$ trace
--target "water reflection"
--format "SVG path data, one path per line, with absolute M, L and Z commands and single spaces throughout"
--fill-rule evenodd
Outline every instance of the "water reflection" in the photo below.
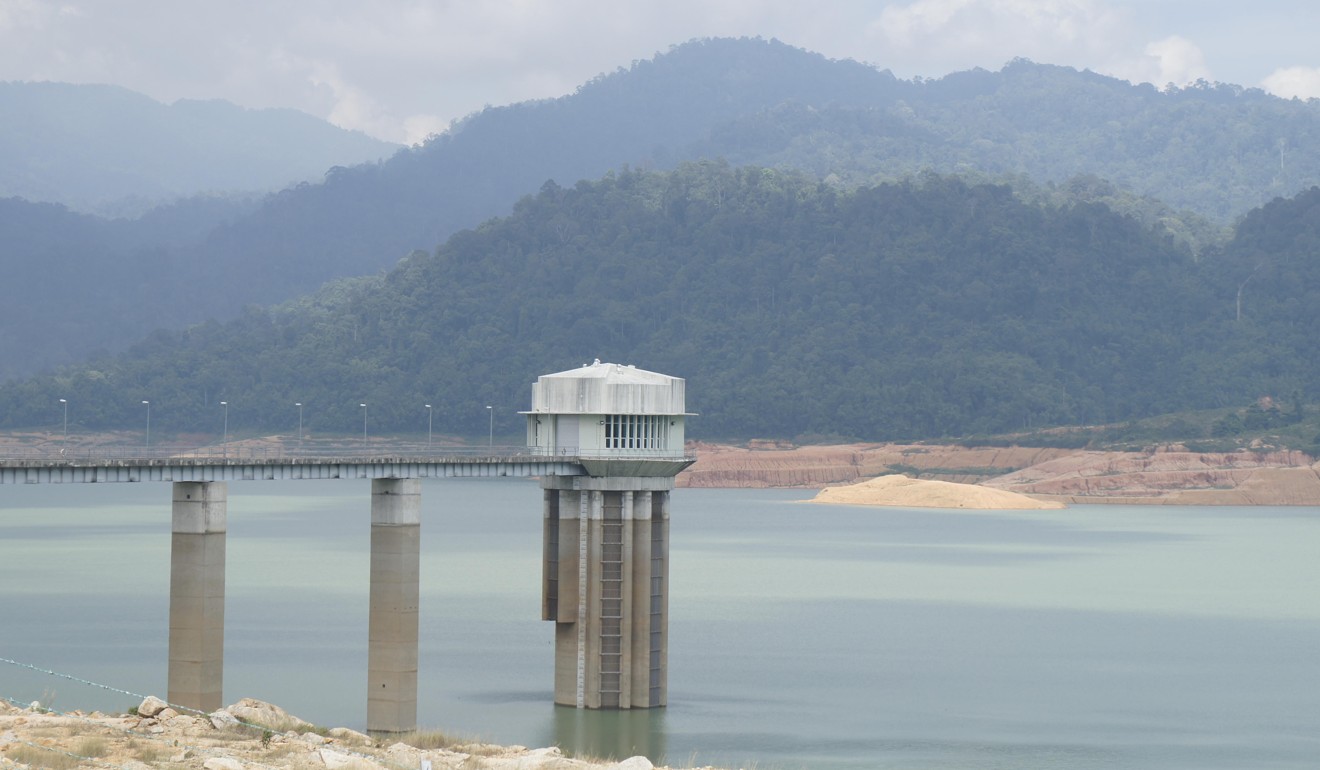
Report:
M 567 754 L 577 757 L 592 757 L 620 760 L 639 755 L 645 756 L 655 764 L 664 764 L 666 750 L 665 709 L 641 709 L 617 711 L 580 709 L 556 705 L 553 714 L 555 743 Z

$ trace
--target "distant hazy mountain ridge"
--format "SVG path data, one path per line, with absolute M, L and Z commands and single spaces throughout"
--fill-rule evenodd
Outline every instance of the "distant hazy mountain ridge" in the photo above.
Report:
M 357 164 L 390 156 L 399 146 L 338 128 L 309 115 L 288 109 L 248 110 L 224 101 L 180 100 L 169 106 L 116 86 L 5 82 L 0 83 L 0 197 L 19 197 L 32 201 L 62 203 L 76 210 L 112 216 L 136 216 L 151 207 L 192 195 L 265 192 L 308 180 L 319 180 L 330 166 Z
M 634 362 L 686 378 L 702 436 L 827 436 L 877 440 L 991 433 L 1050 425 L 1111 423 L 1188 409 L 1244 405 L 1265 394 L 1285 401 L 1314 399 L 1320 364 L 1311 353 L 1320 325 L 1312 304 L 1320 249 L 1320 187 L 1251 214 L 1233 242 L 1195 258 L 1162 233 L 1095 203 L 1057 207 L 1026 204 L 1004 186 L 972 185 L 945 176 L 847 191 L 802 175 L 708 161 L 668 173 L 625 171 L 568 188 L 548 184 L 507 217 L 455 235 L 434 253 L 417 252 L 384 275 L 336 283 L 307 298 L 268 310 L 252 308 L 234 322 L 154 335 L 130 353 L 59 375 L 0 386 L 0 402 L 13 405 L 0 427 L 51 423 L 53 394 L 77 400 L 81 424 L 90 428 L 132 425 L 145 398 L 160 430 L 207 430 L 219 399 L 230 402 L 229 423 L 258 429 L 286 424 L 294 401 L 317 405 L 307 418 L 315 430 L 348 432 L 361 425 L 360 400 L 371 404 L 373 425 L 384 431 L 415 428 L 419 405 L 430 402 L 445 429 L 474 433 L 485 426 L 485 405 L 525 406 L 533 376 L 594 358 Z M 1236 292 L 1254 274 L 1238 317 Z
M 1287 101 L 1239 87 L 1207 84 L 1167 92 L 1067 68 L 1016 61 L 995 73 L 978 70 L 934 80 L 903 81 L 866 65 L 829 59 L 772 40 L 698 40 L 594 79 L 563 98 L 485 109 L 421 147 L 402 150 L 383 162 L 330 168 L 320 182 L 292 186 L 245 208 L 190 202 L 131 224 L 131 236 L 90 235 L 100 224 L 56 234 L 56 218 L 0 209 L 13 238 L 0 248 L 0 271 L 35 276 L 32 282 L 0 284 L 0 322 L 13 331 L 0 352 L 0 378 L 28 374 L 44 365 L 75 360 L 94 350 L 120 350 L 154 326 L 177 327 L 211 318 L 232 318 L 244 305 L 284 302 L 334 279 L 386 271 L 415 250 L 430 251 L 455 233 L 511 211 L 516 201 L 552 181 L 564 188 L 626 168 L 665 170 L 690 160 L 725 158 L 730 164 L 801 170 L 842 190 L 941 171 L 974 180 L 1009 179 L 1025 197 L 1058 205 L 1096 201 L 1202 249 L 1219 237 L 1218 230 L 1256 206 L 1320 183 L 1320 102 Z M 37 260 L 53 259 L 66 266 L 60 281 L 48 281 Z M 181 115 L 221 108 L 176 104 Z M 58 317 L 60 324 L 39 323 L 35 316 Z

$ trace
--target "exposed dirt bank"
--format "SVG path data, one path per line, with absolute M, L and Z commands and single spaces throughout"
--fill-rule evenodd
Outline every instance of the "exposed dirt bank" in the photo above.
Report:
M 1071 454 L 1076 450 L 1029 448 L 975 448 L 906 444 L 861 444 L 794 447 L 785 443 L 757 442 L 745 447 L 697 442 L 691 446 L 698 458 L 697 462 L 678 477 L 677 485 L 689 487 L 820 487 L 896 473 L 957 482 L 977 482 Z
M 780 443 L 761 442 L 747 447 L 696 443 L 697 462 L 677 478 L 679 487 L 827 487 L 897 473 L 920 479 L 968 483 L 1066 503 L 1118 503 L 1221 505 L 1320 505 L 1320 464 L 1304 453 L 1293 451 L 1269 452 L 1194 453 L 1175 446 L 1141 452 L 1099 452 L 1080 450 L 1029 448 L 971 448 L 901 444 L 865 444 L 794 447 Z
M 1121 453 L 1084 452 L 1057 458 L 983 482 L 987 486 L 1071 502 L 1085 503 L 1106 502 L 1153 504 L 1231 505 L 1320 505 L 1320 465 L 1306 454 L 1294 451 L 1272 452 L 1196 453 L 1175 449 L 1162 451 Z

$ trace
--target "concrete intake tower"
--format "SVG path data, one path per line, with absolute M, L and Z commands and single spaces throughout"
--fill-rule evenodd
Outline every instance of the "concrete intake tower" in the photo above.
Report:
M 670 497 L 675 475 L 694 461 L 684 449 L 684 379 L 598 361 L 578 369 L 539 377 L 533 385 L 525 447 L 489 447 L 484 453 L 400 451 L 337 455 L 255 454 L 192 448 L 125 455 L 121 452 L 0 454 L 0 484 L 31 484 L 164 482 L 172 484 L 168 673 L 168 699 L 175 707 L 210 712 L 223 705 L 228 481 L 319 479 L 370 479 L 370 568 L 366 727 L 370 732 L 403 732 L 416 728 L 418 705 L 421 498 L 423 478 L 540 477 L 544 519 L 543 619 L 555 621 L 555 702 L 582 708 L 632 709 L 665 706 L 667 697 L 668 530 Z
M 684 453 L 685 380 L 599 360 L 578 369 L 541 376 L 533 386 L 532 405 L 527 414 L 527 443 L 536 453 L 577 458 L 588 475 L 543 477 L 544 516 L 543 619 L 555 622 L 555 702 L 580 708 L 617 709 L 661 707 L 667 702 L 667 646 L 669 501 L 675 475 L 694 461 Z

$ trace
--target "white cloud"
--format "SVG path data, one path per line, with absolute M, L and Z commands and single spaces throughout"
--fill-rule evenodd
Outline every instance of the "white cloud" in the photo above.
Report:
M 8 32 L 15 29 L 28 28 L 34 31 L 39 29 L 42 25 L 41 20 L 46 14 L 46 10 L 35 0 L 0 0 L 0 32 Z
M 1237 82 L 1257 82 L 1282 60 L 1306 62 L 1314 46 L 1308 35 L 1320 13 L 1294 0 L 1284 21 L 1268 0 L 1232 14 L 1226 1 L 1203 13 L 1204 0 L 836 0 L 824 3 L 778 0 L 523 0 L 484 3 L 443 0 L 325 0 L 315 4 L 241 0 L 218 3 L 182 3 L 177 0 L 0 0 L 0 79 L 115 83 L 167 102 L 180 98 L 223 98 L 248 107 L 291 107 L 395 141 L 415 141 L 484 106 L 565 95 L 592 78 L 697 37 L 770 36 L 831 57 L 871 62 L 902 77 L 935 76 L 979 66 L 994 70 L 1018 56 L 1162 85 L 1209 77 L 1207 61 L 1224 68 L 1226 57 L 1237 56 L 1257 69 Z M 1303 74 L 1277 74 L 1278 83 L 1304 82 Z M 1260 39 L 1276 47 L 1261 52 Z
M 223 98 L 248 107 L 291 107 L 394 141 L 415 141 L 486 105 L 560 96 L 595 76 L 694 38 L 722 36 L 772 36 L 829 56 L 873 62 L 904 77 L 942 74 L 974 66 L 996 68 L 1015 57 L 1089 67 L 1128 30 L 1126 11 L 1114 11 L 1109 0 L 839 0 L 810 6 L 797 0 L 522 0 L 508 3 L 461 3 L 418 0 L 325 0 L 312 11 L 302 4 L 247 0 L 201 5 L 166 0 L 0 0 L 0 79 L 42 79 L 117 83 L 167 102 L 179 98 Z M 5 33 L 20 23 L 38 34 Z
M 382 110 L 380 106 L 362 89 L 350 83 L 341 75 L 337 66 L 329 62 L 311 62 L 306 65 L 308 70 L 307 80 L 313 87 L 327 87 L 332 95 L 332 105 L 326 118 L 330 122 L 342 128 L 378 135 L 397 133 L 396 121 Z
M 1198 46 L 1183 37 L 1175 35 L 1146 45 L 1144 61 L 1137 66 L 1142 72 L 1132 74 L 1129 79 L 1139 82 L 1149 82 L 1158 86 L 1163 86 L 1171 83 L 1179 86 L 1183 86 L 1201 79 L 1209 79 L 1210 73 L 1205 61 L 1204 54 Z
M 599 74 L 653 55 L 692 38 L 722 36 L 776 37 L 832 55 L 864 58 L 855 44 L 862 22 L 876 13 L 872 0 L 844 0 L 814 8 L 792 0 L 522 0 L 500 3 L 464 3 L 429 0 L 325 0 L 314 5 L 243 0 L 201 4 L 162 0 L 0 0 L 0 79 L 116 83 L 166 102 L 181 98 L 224 98 L 246 107 L 291 107 L 396 141 L 413 141 L 485 106 L 564 95 Z
M 1320 98 L 1320 68 L 1295 66 L 1276 70 L 1262 81 L 1263 88 L 1270 93 L 1285 98 L 1297 98 L 1301 99 Z
M 939 74 L 978 66 L 995 70 L 1014 57 L 1087 69 L 1135 82 L 1185 85 L 1211 75 L 1201 48 L 1187 37 L 1174 34 L 1152 41 L 1146 17 L 1133 14 L 1134 6 L 1113 0 L 914 0 L 887 6 L 871 25 L 870 33 L 891 57 Z
M 904 4 L 892 4 L 884 8 L 867 31 L 882 49 L 880 60 L 896 59 L 931 72 L 942 73 L 978 66 L 995 69 L 1016 56 L 1038 61 L 1084 67 L 1114 48 L 1128 33 L 1125 13 L 1097 0 L 918 0 Z
M 403 120 L 404 136 L 404 143 L 410 145 L 416 145 L 421 143 L 431 136 L 443 133 L 449 126 L 449 122 L 440 116 L 434 115 L 412 115 Z

